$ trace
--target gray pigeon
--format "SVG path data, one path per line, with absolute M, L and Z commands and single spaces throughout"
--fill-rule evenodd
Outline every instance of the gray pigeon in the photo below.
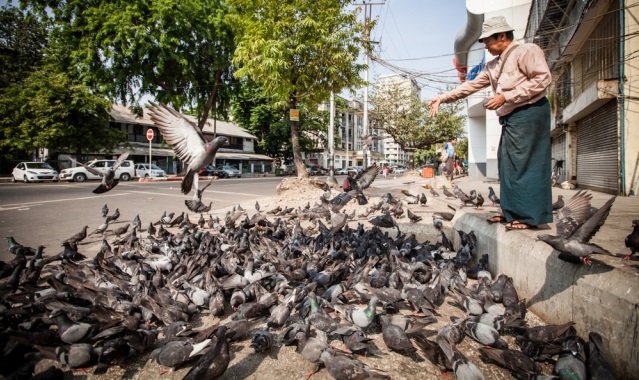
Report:
M 229 139 L 224 136 L 217 137 L 211 141 L 206 140 L 201 130 L 195 125 L 180 113 L 165 105 L 151 102 L 154 108 L 150 110 L 150 115 L 151 119 L 158 128 L 169 145 L 172 145 L 174 151 L 180 160 L 187 163 L 186 174 L 182 182 L 181 190 L 183 194 L 187 194 L 191 191 L 195 177 L 199 171 L 212 163 L 219 148 L 229 144 Z
M 129 154 L 128 152 L 121 154 L 112 166 L 104 173 L 103 173 L 85 165 L 78 163 L 81 165 L 88 171 L 95 175 L 102 177 L 102 181 L 98 187 L 92 191 L 93 193 L 100 194 L 105 193 L 109 191 L 115 187 L 120 181 L 115 179 L 115 173 L 118 167 L 125 161 Z
M 604 223 L 610 212 L 613 203 L 617 197 L 610 198 L 600 209 L 591 214 L 590 194 L 580 191 L 572 197 L 568 203 L 558 212 L 558 219 L 556 223 L 557 235 L 543 234 L 538 235 L 537 238 L 545 242 L 560 252 L 559 258 L 565 261 L 571 262 L 577 259 L 582 261 L 586 264 L 590 265 L 591 263 L 588 257 L 591 253 L 610 254 L 607 250 L 593 243 L 589 243 L 590 239 L 594 236 Z

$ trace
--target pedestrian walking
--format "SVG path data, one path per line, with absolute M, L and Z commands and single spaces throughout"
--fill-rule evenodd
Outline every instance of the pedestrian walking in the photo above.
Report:
M 388 172 L 388 168 L 385 164 L 383 167 L 383 178 L 387 178 Z
M 486 49 L 497 58 L 487 63 L 485 68 L 474 80 L 465 82 L 458 88 L 438 96 L 430 101 L 430 117 L 436 115 L 440 104 L 456 101 L 490 85 L 493 94 L 484 101 L 484 108 L 491 110 L 495 110 L 502 128 L 501 137 L 497 153 L 502 214 L 494 216 L 487 221 L 492 222 L 508 221 L 507 229 L 525 229 L 553 221 L 552 212 L 550 134 L 550 109 L 546 94 L 546 88 L 551 82 L 551 75 L 543 52 L 540 47 L 532 43 L 519 44 L 514 42 L 513 29 L 502 15 L 486 20 L 482 26 L 482 31 L 479 41 L 484 43 Z
M 455 159 L 455 146 L 457 142 L 457 137 L 452 137 L 449 142 L 444 145 L 442 149 L 443 149 L 447 158 L 445 162 L 446 168 L 446 175 L 452 183 L 454 179 Z

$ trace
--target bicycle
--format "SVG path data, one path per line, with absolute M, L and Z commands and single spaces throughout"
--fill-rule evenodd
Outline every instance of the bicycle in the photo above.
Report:
M 556 186 L 558 182 L 561 175 L 561 170 L 562 172 L 564 160 L 557 160 L 553 158 L 552 161 L 555 161 L 552 172 L 551 177 L 552 187 Z

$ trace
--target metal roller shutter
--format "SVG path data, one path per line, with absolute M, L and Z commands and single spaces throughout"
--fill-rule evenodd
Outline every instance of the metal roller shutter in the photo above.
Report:
M 613 100 L 577 122 L 577 182 L 579 188 L 585 188 L 608 193 L 617 194 L 619 190 L 618 179 L 618 138 L 617 115 L 617 101 Z
M 558 183 L 566 182 L 566 172 L 567 168 L 566 157 L 566 134 L 562 132 L 562 134 L 552 139 L 551 152 L 551 157 L 555 160 L 559 160 L 563 161 L 563 165 L 559 179 Z M 552 161 L 553 169 L 556 161 Z

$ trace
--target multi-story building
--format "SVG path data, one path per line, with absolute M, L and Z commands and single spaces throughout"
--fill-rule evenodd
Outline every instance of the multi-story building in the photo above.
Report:
M 183 170 L 183 164 L 175 155 L 172 149 L 164 141 L 162 136 L 149 117 L 148 109 L 144 108 L 142 117 L 138 117 L 131 112 L 128 107 L 120 105 L 114 105 L 110 113 L 112 119 L 109 126 L 125 132 L 127 136 L 126 142 L 109 154 L 100 153 L 86 154 L 84 160 L 111 158 L 128 150 L 129 154 L 128 159 L 138 163 L 147 163 L 149 159 L 149 142 L 147 138 L 147 130 L 154 130 L 154 136 L 151 142 L 151 161 L 170 174 L 177 174 Z M 246 130 L 233 123 L 209 119 L 203 130 L 204 137 L 212 139 L 216 135 L 229 137 L 230 145 L 220 148 L 216 156 L 215 165 L 227 165 L 235 167 L 244 173 L 256 173 L 273 172 L 273 159 L 267 156 L 255 153 L 254 143 L 257 138 Z M 59 159 L 63 166 L 68 167 L 74 166 L 71 155 L 63 153 L 59 155 Z M 196 117 L 184 115 L 194 123 L 197 123 Z
M 335 169 L 339 169 L 354 166 L 364 166 L 363 157 L 363 143 L 361 137 L 364 133 L 363 126 L 363 103 L 358 100 L 350 100 L 342 99 L 346 105 L 346 109 L 336 109 L 335 122 L 335 135 L 340 137 L 341 142 L 335 146 Z M 368 165 L 376 164 L 381 165 L 385 163 L 384 150 L 386 140 L 377 140 L 367 149 L 367 159 Z M 317 163 L 328 169 L 329 162 L 328 147 L 320 146 L 319 151 L 311 153 L 305 152 L 306 159 L 312 162 Z M 369 133 L 379 135 L 383 132 L 369 121 Z M 329 107 L 328 103 L 320 105 L 319 109 L 327 111 Z

